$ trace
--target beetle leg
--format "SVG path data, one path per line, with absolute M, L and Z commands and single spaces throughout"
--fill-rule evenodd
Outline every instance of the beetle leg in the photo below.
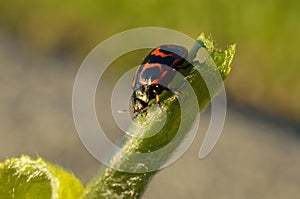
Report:
M 158 93 L 157 94 L 156 90 L 152 91 L 155 93 L 156 103 L 159 104 L 160 104 L 160 101 Z
M 162 106 L 160 102 L 159 94 L 157 93 L 158 92 L 154 90 L 156 101 L 157 105 L 158 103 L 158 107 L 159 107 L 161 111 L 163 111 Z

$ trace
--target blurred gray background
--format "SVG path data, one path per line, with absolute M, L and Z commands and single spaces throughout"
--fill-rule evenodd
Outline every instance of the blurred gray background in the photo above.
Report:
M 87 1 L 69 2 L 51 1 L 37 2 L 29 0 L 25 2 L 15 1 L 0 1 L 0 161 L 9 157 L 16 157 L 25 154 L 35 157 L 40 156 L 51 162 L 59 165 L 72 172 L 85 183 L 95 176 L 100 165 L 87 151 L 80 141 L 76 131 L 72 116 L 72 86 L 80 64 L 89 51 L 101 41 L 114 34 L 130 28 L 145 26 L 157 26 L 175 29 L 193 37 L 203 31 L 214 36 L 220 47 L 236 42 L 238 46 L 232 72 L 226 81 L 229 106 L 224 130 L 218 143 L 210 155 L 202 160 L 198 159 L 198 154 L 209 119 L 209 108 L 201 117 L 201 127 L 196 139 L 188 151 L 177 161 L 157 174 L 150 184 L 143 198 L 147 199 L 178 198 L 202 199 L 251 198 L 275 199 L 300 198 L 300 172 L 300 146 L 299 57 L 296 52 L 299 45 L 299 1 L 294 0 L 288 3 L 282 0 L 244 2 L 235 0 L 225 1 L 220 0 L 205 2 L 195 0 L 188 2 L 172 1 L 139 3 L 139 1 L 128 3 L 106 1 L 92 2 Z M 102 92 L 97 93 L 97 112 L 102 124 L 113 133 L 116 129 L 109 114 L 110 90 L 114 84 L 110 80 L 115 80 L 129 66 L 138 64 L 147 51 L 143 51 L 140 56 L 132 55 L 116 63 L 116 68 L 107 72 L 107 79 L 100 83 L 99 88 Z M 120 133 L 108 135 L 113 139 L 119 137 Z M 152 16 L 161 16 L 159 20 Z

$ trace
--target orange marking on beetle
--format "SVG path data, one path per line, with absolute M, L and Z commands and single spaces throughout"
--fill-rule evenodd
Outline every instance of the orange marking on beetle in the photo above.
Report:
M 160 48 L 156 48 L 151 54 L 152 55 L 159 56 L 163 58 L 166 57 L 173 56 L 173 54 L 172 53 L 168 54 L 164 53 L 160 51 Z
M 161 72 L 162 70 L 162 65 L 157 63 L 145 63 L 142 72 L 141 70 L 141 74 L 145 73 L 143 72 L 150 68 L 152 68 L 157 67 Z
M 168 71 L 163 71 L 161 74 L 160 78 L 158 79 L 154 79 L 156 80 L 151 81 L 151 85 L 154 85 L 159 84 L 162 79 L 167 75 Z
M 153 67 L 157 67 L 159 69 L 160 73 L 160 78 L 151 80 L 150 85 L 158 84 L 161 80 L 162 79 L 166 76 L 169 71 L 170 70 L 163 70 L 163 65 L 156 63 L 145 63 L 142 71 L 141 72 L 141 73 L 145 73 L 143 72 L 148 69 Z M 149 84 L 148 79 L 143 79 L 142 76 L 140 76 L 139 81 L 141 84 L 146 85 L 144 84 Z
M 136 77 L 139 70 L 139 66 L 136 71 L 131 85 L 132 89 L 134 89 L 136 82 L 135 76 Z

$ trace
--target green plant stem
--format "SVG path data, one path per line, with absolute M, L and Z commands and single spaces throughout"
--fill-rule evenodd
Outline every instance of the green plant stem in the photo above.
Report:
M 122 166 L 131 168 L 137 160 L 133 153 L 149 153 L 161 149 L 176 138 L 175 144 L 155 159 L 149 159 L 147 163 L 138 166 L 153 165 L 159 167 L 168 160 L 168 159 L 184 139 L 198 112 L 192 104 L 191 95 L 190 91 L 183 89 L 182 98 L 184 104 L 179 104 L 176 94 L 170 91 L 163 92 L 160 96 L 161 104 L 162 108 L 166 114 L 166 122 L 162 129 L 154 136 L 146 137 L 158 128 L 158 122 L 164 118 L 163 112 L 158 109 L 151 106 L 147 111 L 147 115 L 140 115 L 135 118 L 135 122 L 146 127 L 141 130 L 134 126 L 130 127 L 129 132 L 138 132 L 140 136 L 136 137 L 128 136 L 124 136 L 120 143 L 122 148 L 121 152 L 114 153 L 111 158 L 111 166 Z M 195 63 L 190 67 L 184 70 L 180 71 L 191 85 L 196 95 L 198 102 L 199 110 L 201 110 L 211 101 L 211 95 L 214 96 L 221 85 L 216 79 L 217 72 L 224 80 L 228 74 L 231 68 L 231 64 L 235 51 L 235 45 L 231 45 L 223 52 L 215 50 L 212 41 L 208 39 L 202 33 L 197 40 L 198 43 L 191 49 L 188 56 L 188 60 L 193 60 L 200 47 L 206 48 L 210 56 L 204 63 Z M 111 199 L 118 198 L 140 198 L 144 192 L 149 182 L 157 171 L 129 173 L 108 167 L 103 167 L 97 177 L 88 184 L 82 197 L 85 199 L 96 199 L 107 198 Z M 190 113 L 187 117 L 182 117 L 182 106 L 184 106 L 184 110 Z M 213 85 L 212 93 L 209 92 L 206 83 Z M 210 77 L 208 81 L 202 78 L 203 74 Z M 178 128 L 183 128 L 183 133 L 178 133 Z M 181 119 L 184 125 L 180 127 Z M 213 61 L 217 65 L 216 69 Z M 138 172 L 140 168 L 135 168 Z

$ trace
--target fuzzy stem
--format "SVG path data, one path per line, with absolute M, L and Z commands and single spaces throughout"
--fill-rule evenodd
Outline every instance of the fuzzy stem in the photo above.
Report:
M 135 118 L 135 122 L 141 126 L 146 126 L 141 129 L 135 126 L 130 127 L 129 132 L 134 132 L 139 131 L 139 137 L 124 136 L 120 143 L 122 150 L 113 154 L 110 159 L 112 166 L 136 169 L 136 173 L 120 171 L 112 168 L 106 167 L 101 168 L 99 175 L 89 183 L 82 198 L 86 199 L 115 198 L 128 198 L 132 199 L 141 197 L 151 179 L 158 170 L 154 170 L 149 172 L 139 172 L 143 167 L 160 166 L 164 164 L 185 138 L 186 135 L 198 113 L 198 110 L 201 110 L 209 103 L 212 98 L 210 94 L 215 95 L 220 85 L 215 79 L 216 71 L 224 80 L 231 69 L 231 64 L 235 51 L 235 45 L 231 45 L 223 52 L 215 50 L 212 41 L 206 38 L 202 33 L 198 38 L 196 43 L 189 53 L 187 60 L 191 61 L 195 58 L 199 48 L 203 47 L 207 49 L 210 59 L 203 63 L 196 62 L 191 66 L 181 71 L 180 72 L 191 85 L 198 101 L 199 109 L 195 109 L 191 96 L 191 91 L 183 89 L 181 94 L 183 103 L 179 103 L 175 93 L 169 91 L 165 91 L 159 96 L 160 98 L 163 111 L 150 105 L 150 107 L 147 111 L 147 115 L 140 115 Z M 145 163 L 138 164 L 139 159 L 134 154 L 148 153 L 156 151 L 162 148 L 171 142 L 176 137 L 176 142 L 167 150 L 161 153 L 158 157 L 150 159 Z M 156 134 L 149 137 L 153 131 L 157 131 L 159 121 L 165 119 L 165 124 L 161 130 Z M 213 85 L 213 93 L 209 93 L 206 83 Z M 210 77 L 209 83 L 202 78 L 203 74 Z M 191 113 L 187 116 L 182 118 L 185 112 Z M 178 128 L 182 128 L 182 133 L 178 133 Z M 216 63 L 217 70 L 212 62 Z

